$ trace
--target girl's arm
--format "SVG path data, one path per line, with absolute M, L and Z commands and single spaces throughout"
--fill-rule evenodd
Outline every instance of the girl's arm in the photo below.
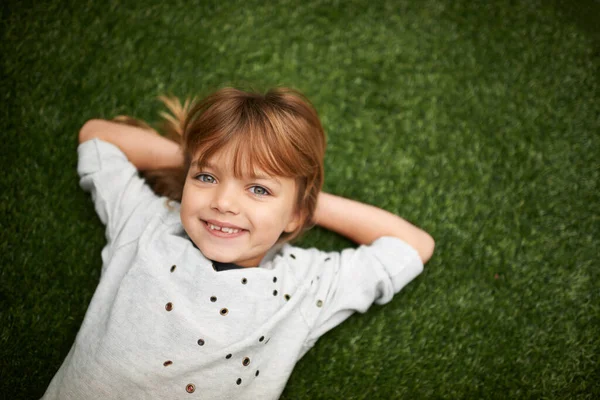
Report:
M 359 244 L 370 244 L 377 239 L 384 236 L 396 237 L 404 241 L 416 249 L 424 264 L 430 259 L 434 250 L 435 242 L 429 234 L 398 216 L 382 209 L 356 201 L 322 192 L 319 196 L 314 217 L 316 224 L 340 234 Z
M 184 159 L 178 144 L 152 131 L 137 127 L 99 119 L 93 119 L 86 122 L 81 129 L 79 133 L 79 144 L 94 138 L 97 138 L 117 146 L 127 157 L 131 163 L 135 165 L 138 170 L 144 170 L 181 167 L 184 163 Z

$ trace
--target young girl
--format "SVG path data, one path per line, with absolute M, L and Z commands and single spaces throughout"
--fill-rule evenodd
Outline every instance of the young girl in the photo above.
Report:
M 166 115 L 170 131 L 179 134 L 176 141 L 168 140 L 140 122 L 91 120 L 84 124 L 79 134 L 78 167 L 81 188 L 90 192 L 100 219 L 106 226 L 107 244 L 102 252 L 102 276 L 72 348 L 45 393 L 44 399 L 276 399 L 281 394 L 296 362 L 315 344 L 319 337 L 357 311 L 365 312 L 373 302 L 383 304 L 421 272 L 435 245 L 430 235 L 399 217 L 375 207 L 322 192 L 325 136 L 316 111 L 302 95 L 289 89 L 273 89 L 266 94 L 250 93 L 228 88 L 218 91 L 196 105 L 182 105 L 171 99 L 165 100 L 174 115 Z M 287 243 L 316 223 L 362 245 L 339 253 L 293 247 Z M 145 170 L 147 181 L 137 174 Z M 178 202 L 169 203 L 163 194 Z

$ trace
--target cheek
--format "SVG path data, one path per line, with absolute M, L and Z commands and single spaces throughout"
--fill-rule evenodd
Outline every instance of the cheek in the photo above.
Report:
M 191 188 L 186 186 L 184 188 L 181 201 L 180 213 L 183 221 L 184 217 L 189 217 L 193 216 L 202 205 L 203 196 L 199 196 L 199 194 L 195 192 L 194 188 L 192 186 Z
M 189 203 L 184 201 L 184 199 L 182 196 L 182 200 L 180 208 L 180 219 L 183 225 L 186 230 L 190 228 L 189 224 L 188 222 L 193 214 L 190 211 L 188 205 Z
M 255 210 L 254 215 L 254 220 L 265 228 L 269 230 L 271 234 L 275 234 L 278 235 L 283 232 L 289 221 L 292 214 L 291 210 L 285 204 L 279 204 L 276 206 L 262 208 L 259 210 Z

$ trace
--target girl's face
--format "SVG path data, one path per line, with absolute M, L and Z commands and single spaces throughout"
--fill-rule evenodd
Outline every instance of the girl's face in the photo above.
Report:
M 192 161 L 185 183 L 180 208 L 181 220 L 188 235 L 206 257 L 214 261 L 234 263 L 244 267 L 254 267 L 258 265 L 268 250 L 276 243 L 282 232 L 291 232 L 299 226 L 300 218 L 295 211 L 296 185 L 293 178 L 270 176 L 260 170 L 246 171 L 243 177 L 236 178 L 233 173 L 233 154 L 227 149 L 223 149 L 210 158 L 205 165 L 201 166 Z

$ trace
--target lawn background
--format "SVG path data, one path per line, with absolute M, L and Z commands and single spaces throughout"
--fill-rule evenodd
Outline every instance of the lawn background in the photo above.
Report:
M 600 398 L 600 317 L 598 256 L 600 244 L 600 142 L 600 2 L 477 0 L 319 1 L 105 1 L 2 1 L 2 29 L 0 229 L 0 397 L 8 399 L 39 399 L 68 352 L 99 279 L 104 233 L 88 195 L 77 186 L 76 134 L 88 118 L 127 114 L 157 122 L 158 94 L 201 95 L 224 85 L 292 86 L 306 93 L 319 111 L 328 136 L 325 190 L 384 207 L 426 229 L 437 241 L 436 253 L 422 274 L 385 307 L 373 306 L 367 314 L 356 315 L 323 337 L 297 365 L 282 399 L 503 398 Z M 316 229 L 298 244 L 338 250 L 350 244 L 334 234 Z

